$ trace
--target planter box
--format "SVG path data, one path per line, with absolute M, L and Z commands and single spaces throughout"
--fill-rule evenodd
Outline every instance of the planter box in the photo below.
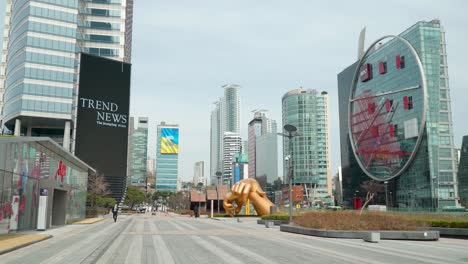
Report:
M 449 228 L 435 227 L 431 227 L 430 230 L 437 231 L 439 232 L 441 236 L 460 237 L 468 237 L 468 228 Z
M 347 230 L 327 230 L 307 228 L 300 227 L 296 226 L 286 225 L 280 225 L 280 231 L 306 235 L 334 238 L 364 239 L 364 238 L 369 236 L 369 233 L 380 233 L 380 239 L 399 240 L 422 240 L 427 241 L 438 240 L 440 236 L 438 231 L 370 231 L 372 230 L 367 231 L 361 230 L 357 231 Z
M 265 221 L 273 221 L 275 226 L 279 226 L 283 224 L 289 224 L 289 221 L 279 220 L 265 220 L 259 219 L 261 220 L 257 220 L 257 224 L 259 224 L 264 225 L 265 223 Z

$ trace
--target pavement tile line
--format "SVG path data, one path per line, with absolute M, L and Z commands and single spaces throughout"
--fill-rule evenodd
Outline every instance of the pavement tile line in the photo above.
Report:
M 95 263 L 103 256 L 112 244 L 114 244 L 115 240 L 120 237 L 122 232 L 129 228 L 131 223 L 133 223 L 133 218 L 128 218 L 130 219 L 124 219 L 121 223 L 121 225 L 117 231 L 113 232 L 111 236 L 107 237 L 105 242 L 98 247 L 93 251 L 85 258 L 81 261 L 82 264 Z M 113 226 L 113 224 L 109 224 L 109 226 Z
M 430 257 L 433 259 L 439 259 L 435 260 L 428 259 L 426 255 L 415 253 L 410 251 L 398 250 L 369 243 L 360 242 L 352 241 L 354 240 L 338 241 L 341 239 L 333 238 L 329 238 L 325 239 L 312 236 L 306 236 L 308 240 L 309 239 L 313 240 L 342 246 L 352 248 L 374 252 L 381 254 L 389 255 L 394 256 L 401 256 L 403 255 L 407 258 L 422 262 L 435 264 L 444 263 L 448 262 L 446 258 L 440 258 L 433 256 Z M 303 245 L 307 245 L 307 244 L 299 242 L 292 241 L 292 243 L 299 243 Z M 455 263 L 466 264 L 465 262 L 450 262 Z M 298 235 L 300 236 L 304 236 L 306 235 Z
M 352 255 L 341 253 L 321 247 L 314 246 L 307 244 L 297 242 L 275 236 L 275 237 L 264 236 L 260 236 L 260 238 L 269 242 L 272 242 L 281 246 L 294 244 L 301 247 L 303 246 L 306 247 L 314 252 L 314 254 L 320 255 L 323 257 L 330 257 L 334 258 L 338 260 L 344 261 L 344 263 L 352 263 L 359 264 L 366 263 L 379 264 L 384 262 L 380 262 L 373 260 L 369 260 L 358 257 Z M 242 233 L 251 235 L 251 233 L 240 228 L 230 227 L 237 230 Z M 213 222 L 210 224 L 219 225 L 217 222 Z M 281 241 L 286 243 L 278 243 Z M 253 228 L 256 229 L 258 228 Z M 266 229 L 261 229 L 264 230 Z
M 220 244 L 221 244 L 232 250 L 236 251 L 239 253 L 251 258 L 259 263 L 264 264 L 280 264 L 276 262 L 263 256 L 256 253 L 244 247 L 239 246 L 231 242 L 221 238 L 213 236 L 209 236 L 209 238 Z
M 130 254 L 127 254 L 126 258 L 125 259 L 125 263 L 131 264 L 138 263 L 142 263 L 141 253 L 143 250 L 143 237 L 141 236 L 135 236 L 131 241 L 130 247 L 129 250 Z
M 237 258 L 237 257 L 230 254 L 225 251 L 224 249 L 220 248 L 215 244 L 210 242 L 199 236 L 190 236 L 195 243 L 204 248 L 224 261 L 224 263 L 235 264 L 243 264 L 245 263 Z
M 67 248 L 62 250 L 58 253 L 42 261 L 41 260 L 41 264 L 45 264 L 64 263 L 73 253 L 80 252 L 87 252 L 85 249 L 91 250 L 92 253 L 94 247 L 96 247 L 96 244 L 93 244 L 102 236 L 101 232 L 103 232 L 106 233 L 114 227 L 111 225 L 105 225 L 100 232 L 94 232 L 85 238 L 75 243 L 71 246 Z M 87 258 L 84 255 L 83 258 Z

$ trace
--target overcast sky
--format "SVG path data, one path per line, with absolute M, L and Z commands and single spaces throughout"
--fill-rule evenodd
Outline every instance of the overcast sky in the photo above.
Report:
M 468 135 L 468 109 L 466 105 L 468 101 L 468 19 L 467 15 L 468 1 L 462 0 L 442 1 L 438 0 L 346 1 L 318 1 L 240 0 L 236 1 L 218 0 L 152 0 L 138 1 L 134 5 L 131 115 L 136 116 L 148 116 L 150 120 L 150 138 L 149 155 L 155 157 L 156 135 L 156 124 L 161 121 L 180 124 L 180 176 L 184 180 L 192 179 L 194 162 L 202 160 L 206 163 L 205 172 L 209 174 L 210 114 L 214 103 L 223 93 L 221 86 L 227 83 L 241 84 L 241 98 L 242 112 L 241 127 L 243 136 L 247 136 L 247 124 L 252 117 L 251 110 L 261 108 L 269 110 L 268 114 L 281 125 L 281 97 L 289 90 L 301 87 L 329 92 L 332 174 L 336 172 L 340 162 L 337 90 L 337 74 L 356 60 L 358 36 L 363 27 L 367 27 L 366 46 L 385 34 L 398 34 L 418 21 L 439 18 L 446 31 L 449 72 L 456 147 L 460 147 L 462 135 Z

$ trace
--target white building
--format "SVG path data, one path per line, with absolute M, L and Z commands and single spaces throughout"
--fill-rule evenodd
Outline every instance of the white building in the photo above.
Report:
M 239 133 L 229 132 L 224 132 L 223 143 L 223 183 L 227 184 L 231 181 L 233 174 L 233 170 L 232 166 L 234 155 L 240 153 L 241 143 L 241 138 Z
M 224 90 L 224 96 L 215 103 L 215 108 L 211 114 L 210 146 L 210 173 L 211 183 L 217 182 L 216 175 L 215 177 L 216 172 L 224 172 L 225 165 L 224 157 L 226 156 L 224 152 L 224 138 L 225 132 L 240 133 L 240 99 L 239 92 L 240 86 L 235 84 L 229 84 L 222 86 Z M 240 148 L 240 143 L 239 144 L 239 150 Z
M 193 182 L 196 186 L 199 183 L 203 183 L 203 185 L 206 185 L 206 180 L 204 172 L 204 161 L 199 161 L 195 163 L 194 168 L 194 173 Z

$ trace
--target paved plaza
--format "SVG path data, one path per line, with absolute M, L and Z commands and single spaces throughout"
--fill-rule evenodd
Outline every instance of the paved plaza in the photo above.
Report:
M 452 239 L 443 238 L 436 242 L 394 241 L 385 240 L 378 243 L 368 243 L 361 240 L 320 238 L 280 232 L 279 227 L 269 228 L 256 224 L 256 219 L 250 218 L 243 219 L 239 222 L 232 218 L 216 220 L 210 219 L 200 219 L 171 215 L 147 215 L 120 216 L 116 224 L 109 218 L 90 225 L 70 225 L 50 230 L 45 233 L 53 235 L 52 238 L 0 256 L 0 263 L 165 263 L 234 263 L 360 263 L 468 263 L 468 240 Z

